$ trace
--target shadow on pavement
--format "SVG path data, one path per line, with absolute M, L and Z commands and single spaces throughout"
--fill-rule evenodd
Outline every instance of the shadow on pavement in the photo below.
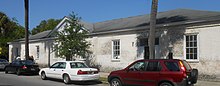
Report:
M 38 76 L 40 75 L 36 74 L 26 73 L 27 74 L 24 73 L 17 76 Z M 13 72 L 9 72 L 8 74 L 12 74 L 16 75 L 17 74 Z M 0 71 L 0 72 L 4 72 L 5 71 Z
M 98 80 L 94 81 L 84 81 L 80 82 L 76 81 L 78 82 L 75 81 L 70 84 L 81 85 L 91 85 L 102 84 L 102 82 Z
M 102 82 L 98 80 L 93 80 L 95 81 L 73 81 L 69 84 L 67 85 L 93 85 L 104 84 Z M 64 83 L 63 80 L 59 79 L 54 79 L 50 78 L 46 80 L 48 80 L 58 82 Z

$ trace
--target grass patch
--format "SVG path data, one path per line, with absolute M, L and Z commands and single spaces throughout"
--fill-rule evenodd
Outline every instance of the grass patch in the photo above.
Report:
M 106 77 L 100 77 L 99 80 L 104 84 L 108 84 L 108 81 Z

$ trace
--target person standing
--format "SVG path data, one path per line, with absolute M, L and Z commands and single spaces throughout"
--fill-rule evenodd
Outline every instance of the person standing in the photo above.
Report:
M 27 60 L 30 60 L 34 62 L 34 57 L 33 56 L 29 56 L 29 59 Z

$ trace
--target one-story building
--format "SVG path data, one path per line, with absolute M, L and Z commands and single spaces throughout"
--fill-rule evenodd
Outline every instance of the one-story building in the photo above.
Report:
M 155 45 L 155 55 L 157 59 L 166 59 L 169 53 L 171 53 L 175 59 L 182 59 L 186 60 L 190 63 L 193 68 L 197 68 L 200 74 L 215 75 L 220 75 L 220 62 L 220 54 L 218 51 L 220 47 L 220 12 L 206 11 L 183 9 L 177 9 L 163 12 L 159 12 L 157 18 L 156 32 Z M 149 14 L 145 15 L 142 15 L 125 18 L 115 19 L 101 22 L 93 23 L 80 22 L 84 24 L 84 29 L 86 29 L 90 32 L 89 35 L 90 36 L 87 40 L 92 44 L 90 49 L 93 53 L 87 60 L 100 67 L 102 71 L 109 71 L 126 67 L 127 65 L 136 60 L 141 59 L 145 57 L 149 57 L 149 52 L 147 43 L 149 34 L 149 27 L 150 15 Z M 30 41 L 29 46 L 30 50 L 30 55 L 33 55 L 36 62 L 43 65 L 51 64 L 58 60 L 65 60 L 62 58 L 57 57 L 56 52 L 53 52 L 52 49 L 55 42 L 54 32 L 62 30 L 67 23 L 69 17 L 64 17 L 62 21 L 52 30 L 42 32 L 32 36 L 30 36 Z M 20 55 L 24 60 L 25 48 L 24 39 L 20 39 L 9 43 L 9 60 L 12 61 L 16 56 Z

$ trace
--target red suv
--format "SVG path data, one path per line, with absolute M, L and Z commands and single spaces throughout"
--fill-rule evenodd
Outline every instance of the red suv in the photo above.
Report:
M 195 84 L 197 81 L 198 74 L 198 70 L 196 69 L 192 69 L 188 63 L 184 60 L 174 59 L 153 59 L 151 60 L 139 60 L 134 62 L 124 69 L 116 71 L 111 72 L 108 77 L 108 82 L 109 82 L 111 86 L 121 86 L 125 85 L 125 86 L 129 85 L 136 86 L 142 85 L 140 86 L 187 86 Z

